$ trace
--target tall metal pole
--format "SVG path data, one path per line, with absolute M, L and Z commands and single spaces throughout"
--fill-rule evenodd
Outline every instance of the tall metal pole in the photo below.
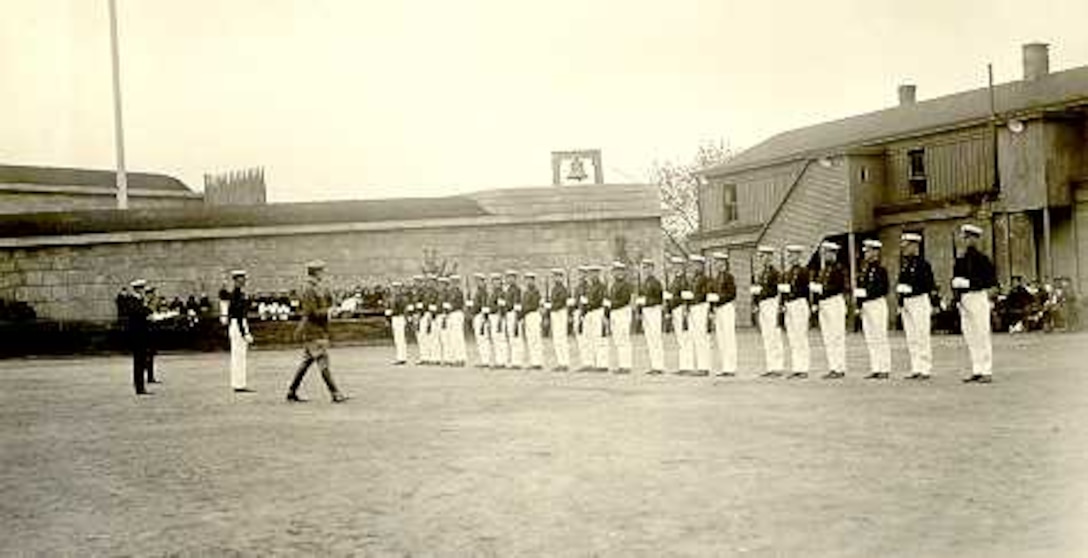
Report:
M 125 164 L 123 127 L 122 118 L 122 106 L 120 82 L 120 69 L 116 6 L 116 0 L 108 0 L 111 41 L 112 72 L 113 90 L 116 162 L 117 208 L 123 210 L 128 208 L 128 191 L 127 176 Z

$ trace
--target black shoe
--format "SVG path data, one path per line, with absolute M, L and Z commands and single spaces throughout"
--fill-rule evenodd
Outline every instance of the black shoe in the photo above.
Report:
M 845 378 L 845 373 L 838 371 L 829 371 L 828 373 L 822 376 L 822 379 L 829 380 L 837 379 L 841 379 Z
M 652 369 L 648 371 L 645 373 L 648 375 L 663 375 L 664 373 L 663 371 L 654 369 Z
M 695 377 L 708 377 L 709 375 L 709 371 L 705 370 L 700 370 L 693 372 L 691 375 Z
M 236 393 L 255 393 L 255 390 L 252 389 L 247 387 L 242 387 L 244 388 L 235 388 L 232 390 Z
M 769 371 L 764 373 L 759 377 L 766 378 L 777 378 L 783 376 L 782 372 L 776 371 Z
M 136 395 L 141 396 L 149 396 L 154 395 L 154 393 L 146 390 L 142 391 L 138 391 L 137 390 Z
M 290 403 L 303 403 L 309 400 L 299 397 L 296 393 L 288 393 L 286 397 L 286 401 Z
M 976 383 L 985 384 L 989 384 L 993 382 L 993 380 L 992 375 L 980 375 Z
M 687 376 L 691 374 L 691 372 L 686 370 L 678 370 L 673 373 L 674 375 L 683 376 Z
M 807 379 L 808 377 L 808 373 L 804 372 L 795 372 L 788 375 L 786 379 Z
M 925 381 L 931 379 L 929 374 L 913 373 L 903 378 L 904 380 L 919 381 Z
M 343 403 L 349 400 L 350 397 L 341 393 L 337 393 L 332 395 L 332 403 L 338 404 L 339 403 Z
M 864 377 L 865 379 L 878 380 L 884 380 L 889 379 L 889 373 L 883 372 L 874 372 Z
M 392 362 L 392 365 L 397 366 L 408 364 L 403 360 L 396 360 Z
M 716 373 L 716 377 L 723 378 L 729 378 L 734 377 L 737 375 L 733 372 L 721 372 L 717 374 Z

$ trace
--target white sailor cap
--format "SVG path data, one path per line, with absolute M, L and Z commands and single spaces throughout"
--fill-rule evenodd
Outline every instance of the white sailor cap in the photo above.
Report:
M 882 248 L 882 243 L 880 240 L 872 239 L 865 239 L 863 242 L 863 247 L 867 249 L 878 249 Z
M 462 277 L 458 274 L 451 274 L 448 278 L 452 281 L 459 281 L 461 278 Z
M 565 274 L 565 270 L 562 268 L 552 268 L 551 267 L 550 272 L 555 275 L 561 275 Z
M 505 275 L 508 276 L 514 276 L 514 277 L 518 276 L 518 272 L 517 271 L 512 269 L 509 269 L 505 271 Z
M 617 260 L 612 262 L 611 267 L 614 269 L 624 269 L 627 267 L 625 263 Z
M 425 278 L 421 275 L 414 275 L 412 278 L 413 281 L 421 281 Z
M 442 283 L 449 283 L 450 279 L 451 278 L 444 276 L 440 276 L 442 277 L 438 277 L 437 280 Z
M 772 254 L 776 251 L 774 247 L 767 245 L 760 245 L 757 249 L 758 253 Z
M 246 270 L 239 269 L 235 269 L 230 272 L 230 274 L 232 278 L 241 277 L 245 277 L 247 274 Z
M 670 262 L 674 264 L 682 264 L 686 261 L 683 257 L 677 256 L 673 256 L 670 258 Z
M 587 266 L 583 264 L 584 265 L 579 265 L 577 268 L 578 271 L 583 272 L 587 272 L 588 270 Z
M 398 287 L 403 286 L 403 283 L 400 281 L 393 281 L 392 284 L 393 287 Z
M 647 258 L 645 258 L 641 260 L 641 264 L 647 266 L 654 266 L 655 264 L 654 260 Z
M 922 235 L 918 233 L 910 232 L 906 232 L 901 235 L 901 240 L 905 242 L 922 242 Z
M 486 274 L 477 272 L 473 274 L 473 277 L 479 279 L 486 279 L 487 275 Z
M 426 279 L 430 280 L 434 280 L 438 279 L 438 276 L 436 274 L 432 273 L 428 273 L 427 275 L 426 273 Z
M 500 279 L 502 278 L 502 274 L 497 272 L 494 272 L 490 274 L 490 278 L 493 279 Z
M 729 257 L 728 253 L 724 252 L 715 252 L 710 255 L 715 259 L 722 260 L 727 260 L 730 258 Z
M 602 270 L 602 266 L 597 264 L 590 264 L 586 266 L 587 271 L 595 272 L 598 271 Z
M 965 224 L 961 226 L 961 232 L 966 236 L 973 236 L 980 237 L 983 232 L 981 228 L 975 225 L 969 224 Z
M 820 247 L 823 249 L 833 251 L 838 251 L 842 247 L 837 243 L 829 241 L 825 241 L 820 244 Z
M 705 257 L 699 254 L 690 254 L 689 257 L 689 261 L 693 263 L 701 263 L 706 261 Z
M 311 260 L 306 263 L 306 270 L 313 270 L 324 269 L 326 266 L 325 262 L 319 259 L 315 260 Z
M 130 286 L 134 288 L 144 288 L 147 284 L 146 280 L 142 279 L 138 279 L 131 281 Z
M 531 271 L 526 271 L 521 274 L 526 278 L 531 279 L 535 279 L 537 275 L 536 274 L 535 272 Z
M 785 247 L 786 252 L 796 253 L 800 253 L 804 251 L 804 246 L 797 244 L 790 244 Z

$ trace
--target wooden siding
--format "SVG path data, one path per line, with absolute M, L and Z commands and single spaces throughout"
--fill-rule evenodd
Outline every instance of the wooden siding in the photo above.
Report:
M 713 178 L 709 183 L 700 187 L 700 229 L 704 232 L 709 232 L 732 226 L 742 227 L 766 222 L 781 202 L 783 196 L 796 179 L 799 172 L 804 167 L 804 162 L 795 162 L 729 175 L 725 175 Z M 722 192 L 722 184 L 735 184 L 737 193 L 737 220 L 726 223 L 724 219 L 724 202 Z
M 979 127 L 892 143 L 888 145 L 886 157 L 887 167 L 886 185 L 883 198 L 883 203 L 894 204 L 921 200 L 950 199 L 985 191 L 991 188 L 993 180 L 992 140 L 988 127 Z M 924 196 L 911 195 L 909 180 L 909 151 L 924 148 L 927 191 Z
M 779 212 L 768 226 L 759 242 L 779 247 L 793 243 L 801 244 L 811 250 L 825 237 L 848 232 L 850 218 L 849 203 L 848 171 L 850 167 L 841 156 L 829 160 L 829 165 L 814 162 L 808 165 L 792 191 L 788 193 Z

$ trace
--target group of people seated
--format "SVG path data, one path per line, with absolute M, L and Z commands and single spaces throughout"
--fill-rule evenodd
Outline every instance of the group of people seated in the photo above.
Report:
M 998 296 L 998 300 L 995 306 L 996 322 L 1000 324 L 1000 329 L 1013 333 L 1041 330 L 1048 331 L 1058 328 L 1069 328 L 1075 324 L 1074 304 L 1070 304 L 1070 290 L 1065 279 L 1060 277 L 1053 283 L 1048 282 L 1026 281 L 1020 276 L 1015 276 L 1007 293 Z

